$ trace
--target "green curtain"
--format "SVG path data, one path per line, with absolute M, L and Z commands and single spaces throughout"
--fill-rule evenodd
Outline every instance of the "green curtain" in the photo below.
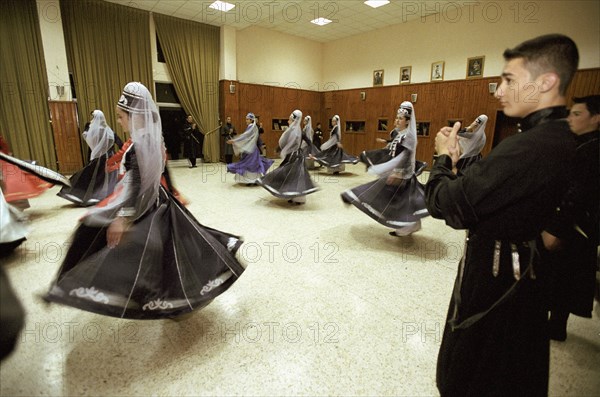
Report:
M 0 132 L 8 141 L 15 156 L 19 158 L 36 160 L 38 164 L 56 170 L 57 163 L 48 105 L 48 81 L 43 51 L 39 21 L 35 0 L 1 0 L 0 5 L 0 80 L 1 88 L 0 121 Z
M 151 55 L 149 16 L 149 12 L 129 7 L 97 0 L 61 0 L 61 11 L 69 69 L 73 74 L 77 99 L 79 120 L 81 127 L 89 118 L 89 114 L 96 109 L 103 111 L 111 128 L 124 139 L 129 138 L 118 127 L 116 121 L 116 104 L 126 83 L 133 81 L 138 81 L 145 85 L 150 91 L 154 92 Z M 82 139 L 82 153 L 87 154 L 87 146 Z
M 153 13 L 156 29 L 175 90 L 185 111 L 193 116 L 202 131 L 205 135 L 203 152 L 206 159 L 211 162 L 218 162 L 220 155 L 220 146 L 218 128 L 218 110 L 219 98 L 218 94 L 219 52 L 220 40 L 219 27 L 212 26 L 196 22 Z

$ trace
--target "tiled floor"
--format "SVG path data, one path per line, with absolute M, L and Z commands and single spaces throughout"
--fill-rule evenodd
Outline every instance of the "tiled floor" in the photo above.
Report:
M 342 191 L 372 179 L 361 165 L 347 167 L 348 173 L 333 177 L 316 171 L 313 175 L 322 190 L 309 196 L 306 205 L 294 206 L 275 198 L 262 188 L 235 185 L 222 164 L 204 164 L 192 170 L 181 160 L 170 165 L 176 186 L 192 201 L 188 207 L 202 224 L 243 236 L 245 243 L 239 252 L 249 267 L 233 287 L 205 308 L 182 320 L 141 321 L 117 320 L 57 305 L 47 306 L 40 298 L 56 273 L 78 219 L 85 211 L 56 196 L 57 187 L 30 202 L 30 238 L 4 263 L 27 313 L 26 325 L 13 355 L 1 363 L 0 372 L 1 396 L 66 395 L 150 395 L 339 396 L 360 395 L 429 396 L 438 394 L 435 384 L 435 366 L 449 298 L 463 244 L 464 231 L 455 231 L 433 218 L 423 219 L 423 229 L 409 238 L 389 237 L 388 230 L 353 207 L 344 206 L 339 195 Z M 569 320 L 569 336 L 565 343 L 552 342 L 550 396 L 600 395 L 600 322 L 596 312 L 592 320 L 573 317 Z

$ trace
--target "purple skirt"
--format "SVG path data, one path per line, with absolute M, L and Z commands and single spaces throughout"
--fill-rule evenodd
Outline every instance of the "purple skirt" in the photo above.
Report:
M 273 163 L 274 161 L 266 158 L 260 155 L 258 148 L 254 148 L 256 149 L 251 153 L 243 154 L 239 162 L 227 164 L 227 171 L 231 173 L 242 175 L 247 172 L 253 173 L 266 174 L 267 171 Z

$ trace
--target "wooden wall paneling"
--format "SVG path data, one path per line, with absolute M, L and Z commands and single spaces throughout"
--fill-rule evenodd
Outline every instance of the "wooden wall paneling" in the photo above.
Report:
M 482 114 L 489 116 L 486 131 L 487 142 L 483 150 L 484 156 L 491 150 L 496 126 L 497 112 L 501 109 L 496 98 L 488 90 L 488 83 L 500 83 L 500 78 L 496 76 L 478 79 L 409 84 L 390 86 L 328 91 L 319 92 L 282 87 L 275 87 L 241 83 L 236 83 L 238 90 L 235 94 L 229 94 L 229 81 L 221 89 L 222 95 L 235 101 L 226 100 L 223 105 L 232 115 L 237 127 L 243 130 L 245 113 L 250 110 L 260 115 L 265 127 L 265 141 L 269 147 L 269 157 L 276 157 L 271 148 L 276 148 L 280 133 L 272 130 L 270 123 L 272 118 L 287 118 L 292 111 L 297 108 L 313 116 L 313 123 L 321 122 L 325 140 L 329 138 L 329 119 L 335 114 L 339 114 L 343 123 L 348 120 L 365 120 L 365 134 L 352 133 L 343 136 L 344 147 L 350 153 L 357 155 L 363 150 L 368 150 L 380 147 L 375 141 L 377 135 L 377 120 L 381 117 L 388 118 L 391 129 L 396 110 L 403 100 L 411 100 L 411 94 L 417 94 L 417 100 L 414 105 L 417 121 L 430 121 L 430 136 L 418 138 L 417 159 L 431 163 L 434 152 L 434 139 L 439 129 L 447 125 L 449 119 L 462 119 L 466 125 Z M 600 93 L 600 68 L 579 70 L 566 94 L 570 106 L 572 97 Z M 365 92 L 366 97 L 364 101 L 360 99 L 360 92 Z M 237 94 L 246 90 L 245 96 Z
M 231 80 L 221 80 L 219 83 L 219 110 L 221 122 L 225 125 L 227 116 L 232 117 L 232 122 L 238 132 L 240 129 L 244 130 L 244 126 L 236 122 L 239 111 L 239 107 L 238 103 L 239 99 L 239 83 Z M 224 149 L 225 145 L 224 140 L 221 136 L 220 141 L 220 160 L 224 162 L 225 161 L 224 154 Z M 231 84 L 235 85 L 235 92 L 230 94 L 230 86 Z
M 55 147 L 57 158 L 57 168 L 59 172 L 66 174 L 74 173 L 83 167 L 83 159 L 81 151 L 81 143 L 80 132 L 78 127 L 76 102 L 66 101 L 48 101 L 49 106 Z

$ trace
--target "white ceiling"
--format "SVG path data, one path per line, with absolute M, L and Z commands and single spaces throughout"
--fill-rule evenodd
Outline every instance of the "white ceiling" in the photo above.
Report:
M 401 23 L 433 14 L 443 10 L 447 1 L 392 1 L 386 5 L 375 9 L 368 6 L 361 0 L 329 1 L 302 0 L 288 1 L 265 0 L 251 1 L 241 1 L 229 0 L 228 2 L 237 5 L 234 9 L 226 13 L 208 8 L 213 0 L 104 0 L 149 11 L 217 26 L 228 25 L 240 30 L 253 25 L 272 30 L 297 36 L 319 42 L 327 42 Z M 316 26 L 309 22 L 317 17 L 324 17 L 335 21 L 325 26 Z

